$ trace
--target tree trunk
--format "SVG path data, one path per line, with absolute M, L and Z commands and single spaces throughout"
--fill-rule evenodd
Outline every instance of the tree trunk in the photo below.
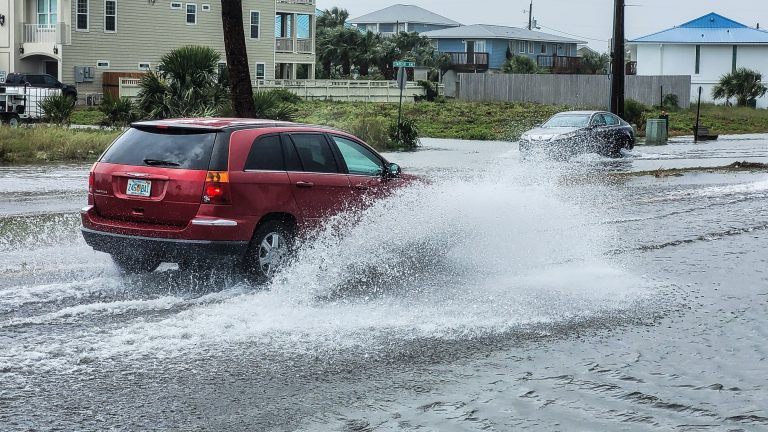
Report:
M 232 105 L 236 117 L 247 118 L 256 117 L 252 86 L 246 49 L 243 18 L 242 0 L 221 0 L 223 32 L 230 86 Z

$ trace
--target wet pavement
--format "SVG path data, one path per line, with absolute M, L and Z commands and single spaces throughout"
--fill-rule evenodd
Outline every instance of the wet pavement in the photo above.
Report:
M 0 167 L 0 192 L 11 198 L 0 203 L 0 430 L 184 430 L 427 431 L 508 430 L 753 431 L 768 430 L 768 241 L 768 173 L 689 173 L 681 177 L 630 177 L 606 183 L 595 172 L 726 165 L 736 161 L 768 162 L 768 135 L 729 137 L 701 145 L 679 138 L 667 146 L 639 146 L 619 161 L 586 156 L 565 164 L 545 161 L 520 162 L 515 143 L 426 140 L 420 152 L 387 155 L 405 169 L 430 178 L 430 182 L 403 190 L 360 214 L 346 216 L 302 246 L 294 262 L 269 286 L 253 286 L 237 274 L 181 272 L 170 263 L 151 275 L 120 277 L 107 255 L 92 252 L 80 238 L 77 210 L 84 205 L 88 166 Z

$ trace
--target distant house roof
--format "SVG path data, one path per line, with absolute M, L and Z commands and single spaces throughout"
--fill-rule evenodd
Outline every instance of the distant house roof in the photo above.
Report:
M 561 43 L 569 43 L 584 44 L 586 42 L 555 35 L 519 28 L 493 25 L 476 24 L 420 33 L 421 35 L 431 39 L 451 39 L 455 38 L 472 39 L 498 39 L 521 40 Z
M 382 23 L 392 23 L 401 22 L 453 26 L 458 26 L 462 24 L 417 6 L 411 5 L 396 4 L 388 7 L 359 17 L 348 21 L 353 24 Z
M 654 43 L 687 44 L 723 44 L 727 45 L 740 44 L 768 44 L 768 32 L 750 27 L 715 13 L 711 13 L 675 27 L 629 41 L 633 44 Z

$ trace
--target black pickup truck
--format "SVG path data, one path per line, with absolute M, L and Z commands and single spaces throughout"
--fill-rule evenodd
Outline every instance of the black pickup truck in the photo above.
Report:
M 47 74 L 15 73 L 9 73 L 6 78 L 4 85 L 9 86 L 15 86 L 28 85 L 37 88 L 56 88 L 61 89 L 63 95 L 77 99 L 77 90 L 74 86 L 65 84 L 62 83 L 52 76 Z

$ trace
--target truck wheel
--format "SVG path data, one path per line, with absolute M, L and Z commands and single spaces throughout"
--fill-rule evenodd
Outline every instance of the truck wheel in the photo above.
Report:
M 17 114 L 16 116 L 15 114 L 10 117 L 7 120 L 9 127 L 16 128 L 20 125 L 20 119 Z
M 257 228 L 251 241 L 242 266 L 246 272 L 260 282 L 265 282 L 271 279 L 285 264 L 290 254 L 293 244 L 293 231 L 281 221 L 272 220 L 264 223 Z

